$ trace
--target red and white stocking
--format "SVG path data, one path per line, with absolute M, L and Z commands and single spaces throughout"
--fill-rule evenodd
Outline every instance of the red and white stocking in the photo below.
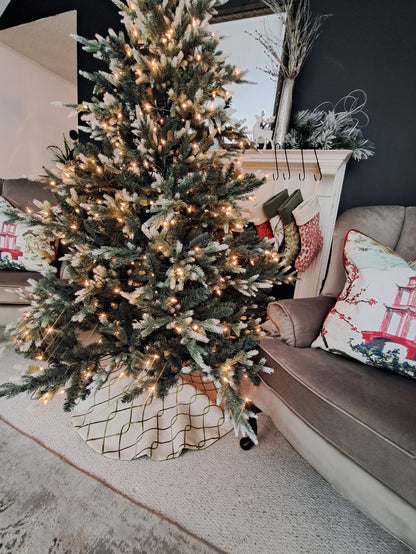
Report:
M 273 232 L 270 223 L 268 219 L 265 215 L 262 208 L 262 202 L 257 201 L 255 204 L 252 200 L 244 200 L 238 202 L 242 215 L 253 223 L 256 229 L 258 237 L 261 239 L 265 238 L 269 239 L 273 239 Z
M 263 238 L 272 239 L 274 236 L 269 220 L 267 220 L 259 224 L 255 224 L 256 229 L 258 237 L 261 239 Z
M 323 243 L 323 239 L 320 227 L 319 201 L 316 194 L 310 199 L 306 200 L 293 210 L 293 215 L 297 224 L 301 241 L 301 249 L 294 263 L 295 269 L 299 272 L 305 271 L 319 253 L 322 248 Z

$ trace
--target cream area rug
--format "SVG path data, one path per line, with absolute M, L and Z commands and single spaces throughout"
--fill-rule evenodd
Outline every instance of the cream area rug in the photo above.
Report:
M 184 450 L 179 457 L 157 463 L 146 456 L 128 461 L 108 458 L 94 451 L 79 435 L 72 424 L 71 415 L 62 411 L 63 398 L 58 398 L 45 405 L 36 405 L 25 396 L 9 400 L 0 399 L 0 416 L 4 423 L 1 443 L 4 456 L 8 457 L 8 467 L 18 469 L 25 463 L 25 470 L 20 469 L 26 483 L 36 479 L 38 461 L 30 468 L 31 447 L 4 452 L 10 432 L 24 434 L 29 442 L 31 437 L 37 461 L 41 455 L 39 445 L 44 448 L 45 458 L 54 455 L 80 473 L 79 484 L 76 478 L 69 484 L 68 510 L 72 519 L 83 512 L 77 503 L 81 497 L 92 515 L 102 513 L 102 497 L 98 494 L 90 495 L 84 481 L 95 481 L 106 487 L 116 499 L 121 496 L 153 517 L 159 517 L 161 523 L 168 521 L 179 530 L 186 530 L 194 540 L 200 540 L 205 552 L 209 544 L 213 551 L 241 554 L 362 554 L 396 554 L 411 552 L 336 493 L 291 447 L 265 416 L 259 416 L 259 445 L 247 452 L 240 449 L 238 440 L 231 431 L 204 450 Z M 9 350 L 0 358 L 0 383 L 20 373 L 30 363 Z M 113 530 L 126 525 L 122 511 L 119 516 L 108 508 L 108 524 Z M 48 515 L 40 508 L 37 525 L 48 527 Z M 164 550 L 137 545 L 133 551 L 155 553 Z M 171 544 L 166 552 L 176 552 Z M 184 547 L 180 554 L 192 551 Z M 104 552 L 118 552 L 110 547 Z

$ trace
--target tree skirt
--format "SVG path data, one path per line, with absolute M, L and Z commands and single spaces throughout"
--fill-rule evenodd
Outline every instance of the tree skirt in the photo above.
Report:
M 131 387 L 132 380 L 121 372 L 110 376 L 105 384 L 91 393 L 87 399 L 79 402 L 73 410 L 72 423 L 80 435 L 93 449 L 107 457 L 122 460 L 132 460 L 145 455 L 157 461 L 173 459 L 179 456 L 184 449 L 202 449 L 208 447 L 230 431 L 233 427 L 231 421 L 225 421 L 224 410 L 216 404 L 217 390 L 212 382 L 203 380 L 199 375 L 182 376 L 177 385 L 173 387 L 165 398 L 159 399 L 146 392 L 127 403 L 120 402 L 123 396 Z

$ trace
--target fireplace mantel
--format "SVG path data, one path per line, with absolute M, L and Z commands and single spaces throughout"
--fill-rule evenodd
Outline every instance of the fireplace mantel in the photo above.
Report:
M 350 150 L 276 150 L 277 166 L 276 170 L 275 152 L 271 150 L 247 150 L 238 161 L 241 165 L 244 172 L 253 173 L 260 178 L 266 177 L 266 182 L 253 193 L 255 197 L 254 202 L 265 201 L 283 189 L 287 187 L 289 194 L 300 187 L 304 200 L 312 196 L 316 186 L 320 205 L 320 224 L 323 237 L 323 246 L 321 252 L 305 272 L 298 274 L 298 280 L 295 287 L 294 297 L 307 297 L 319 294 L 326 272 L 331 246 L 334 226 L 337 215 L 346 166 L 351 154 Z

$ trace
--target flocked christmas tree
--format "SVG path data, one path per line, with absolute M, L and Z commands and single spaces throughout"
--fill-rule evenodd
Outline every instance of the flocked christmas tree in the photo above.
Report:
M 237 68 L 227 63 L 208 24 L 216 1 L 206 0 L 113 0 L 120 10 L 125 31 L 90 40 L 77 37 L 87 51 L 108 64 L 109 70 L 86 75 L 95 83 L 92 101 L 76 106 L 90 141 L 64 145 L 56 171 L 47 171 L 48 182 L 56 193 L 57 205 L 43 204 L 41 214 L 26 216 L 30 225 L 42 225 L 45 235 L 58 237 L 67 247 L 65 258 L 69 279 L 65 282 L 52 272 L 46 274 L 25 293 L 32 303 L 22 319 L 8 329 L 8 342 L 35 362 L 17 384 L 5 383 L 0 394 L 11 397 L 25 391 L 45 403 L 57 393 L 66 393 L 65 409 L 70 410 L 79 398 L 85 398 L 108 374 L 121 368 L 136 380 L 125 401 L 144 392 L 164 396 L 182 373 L 198 372 L 215 383 L 236 428 L 251 434 L 247 419 L 250 414 L 239 391 L 245 376 L 257 385 L 265 361 L 255 360 L 261 323 L 273 284 L 291 279 L 287 269 L 242 217 L 237 202 L 261 184 L 254 176 L 242 174 L 236 154 L 248 141 L 228 117 L 231 95 L 227 86 L 243 79 Z

